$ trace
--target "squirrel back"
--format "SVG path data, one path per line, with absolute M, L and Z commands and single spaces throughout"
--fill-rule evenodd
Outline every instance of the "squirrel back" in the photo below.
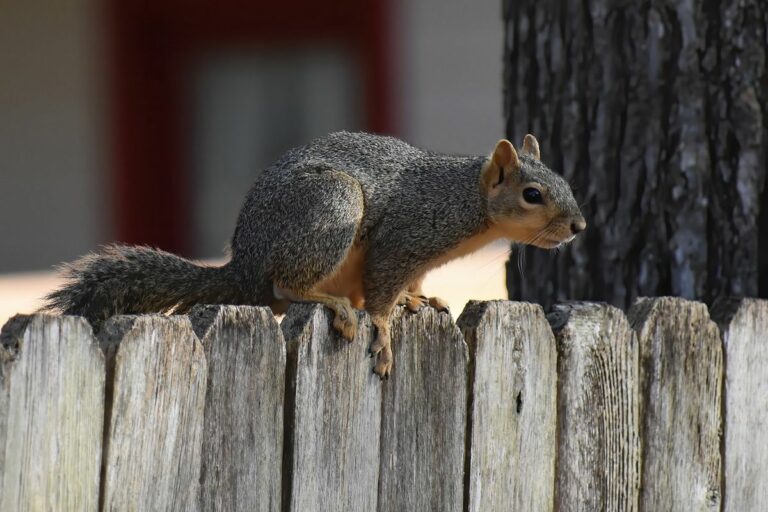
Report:
M 368 240 L 372 230 L 392 232 L 402 244 L 416 244 L 422 251 L 438 254 L 455 244 L 457 239 L 470 237 L 485 218 L 485 200 L 478 185 L 478 176 L 488 157 L 445 155 L 422 150 L 393 137 L 362 133 L 336 132 L 315 140 L 307 145 L 289 151 L 273 165 L 264 170 L 251 189 L 241 212 L 231 244 L 234 254 L 242 252 L 258 238 L 261 246 L 269 244 L 276 232 L 293 228 L 291 215 L 271 220 L 272 227 L 255 226 L 252 220 L 266 217 L 280 206 L 270 203 L 269 198 L 286 197 L 302 178 L 324 172 L 342 174 L 352 179 L 361 191 L 366 208 L 356 234 L 360 241 Z M 326 200 L 333 203 L 340 191 L 332 187 L 315 189 L 314 194 L 327 194 Z M 296 197 L 296 205 L 302 204 L 302 198 Z M 261 237 L 265 230 L 273 232 Z

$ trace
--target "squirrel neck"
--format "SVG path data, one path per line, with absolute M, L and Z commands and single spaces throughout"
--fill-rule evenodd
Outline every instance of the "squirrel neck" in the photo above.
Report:
M 480 173 L 486 158 L 478 156 L 464 157 L 430 154 L 421 162 L 423 171 L 413 175 L 418 176 L 410 189 L 417 192 L 420 197 L 413 197 L 413 201 L 423 204 L 426 210 L 414 222 L 421 225 L 419 229 L 431 232 L 429 248 L 423 248 L 430 255 L 431 267 L 439 266 L 454 259 L 467 255 L 504 236 L 490 220 L 487 213 L 487 200 L 481 192 L 480 183 Z

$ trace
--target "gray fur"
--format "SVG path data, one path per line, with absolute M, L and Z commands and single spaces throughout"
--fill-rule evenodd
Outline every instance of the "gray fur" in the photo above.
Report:
M 395 138 L 339 131 L 288 152 L 260 175 L 245 198 L 231 244 L 232 260 L 222 268 L 204 268 L 170 254 L 141 247 L 108 246 L 99 254 L 86 256 L 68 267 L 69 284 L 48 296 L 48 307 L 100 320 L 117 313 L 142 313 L 176 308 L 184 310 L 197 302 L 268 305 L 274 301 L 273 284 L 299 292 L 306 291 L 338 267 L 354 243 L 364 247 L 366 256 L 364 278 L 366 309 L 376 313 L 388 312 L 399 294 L 428 264 L 460 243 L 487 228 L 489 204 L 480 187 L 480 172 L 488 158 L 481 156 L 452 156 L 423 151 Z M 521 154 L 522 167 L 519 178 L 535 180 L 546 186 L 553 201 L 569 215 L 579 211 L 567 183 L 536 160 Z
M 545 164 L 538 160 L 521 153 L 520 158 L 522 165 L 518 179 L 519 183 L 535 182 L 545 186 L 548 196 L 548 200 L 553 204 L 555 204 L 560 211 L 561 216 L 568 218 L 581 216 L 581 212 L 575 199 L 571 188 L 564 178 L 550 170 Z
M 240 303 L 243 297 L 237 279 L 229 267 L 210 267 L 202 266 L 166 252 L 142 246 L 107 245 L 98 254 L 89 254 L 72 263 L 63 265 L 64 276 L 70 282 L 47 296 L 45 308 L 58 310 L 63 313 L 85 316 L 97 329 L 104 320 L 115 314 L 137 314 L 170 311 L 185 312 L 198 302 L 227 303 Z

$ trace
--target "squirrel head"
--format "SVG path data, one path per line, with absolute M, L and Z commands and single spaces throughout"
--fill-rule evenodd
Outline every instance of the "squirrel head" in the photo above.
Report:
M 491 223 L 506 237 L 512 240 L 548 249 L 555 248 L 574 239 L 575 235 L 587 227 L 569 184 L 540 161 L 539 144 L 533 135 L 525 135 L 520 155 L 508 140 L 503 139 L 498 142 L 492 154 L 482 168 L 480 179 L 481 189 L 487 200 L 487 213 Z

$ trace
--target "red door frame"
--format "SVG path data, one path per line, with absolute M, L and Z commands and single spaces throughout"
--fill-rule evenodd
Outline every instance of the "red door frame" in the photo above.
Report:
M 186 147 L 187 141 L 184 96 L 185 79 L 198 55 L 215 48 L 306 43 L 327 40 L 345 45 L 357 56 L 362 71 L 366 128 L 372 132 L 391 133 L 394 129 L 390 40 L 391 5 L 389 0 L 339 0 L 320 2 L 309 0 L 275 1 L 213 0 L 110 0 L 108 4 L 110 131 L 115 237 L 122 242 L 146 244 L 187 255 L 191 248 L 190 188 Z

